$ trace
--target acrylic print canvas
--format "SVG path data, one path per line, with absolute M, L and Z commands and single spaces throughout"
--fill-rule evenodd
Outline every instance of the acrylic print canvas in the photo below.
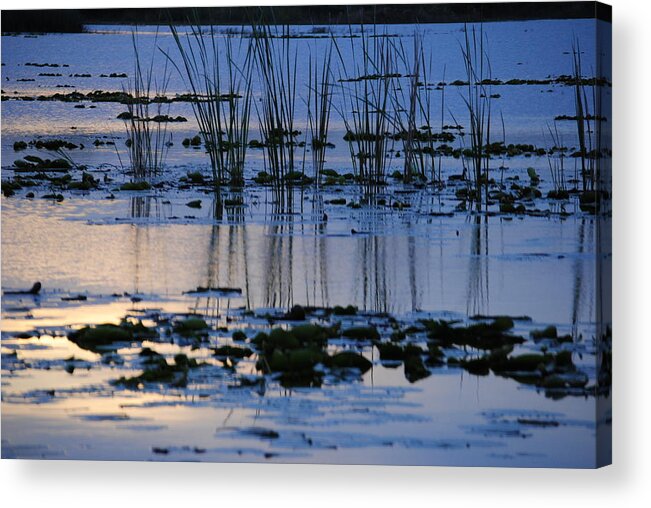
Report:
M 592 468 L 611 463 L 611 9 L 595 2 L 516 3 L 2 11 L 2 458 Z

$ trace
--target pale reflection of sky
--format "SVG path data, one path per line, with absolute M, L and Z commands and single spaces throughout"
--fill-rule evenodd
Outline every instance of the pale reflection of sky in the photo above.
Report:
M 400 313 L 416 310 L 434 311 L 447 310 L 464 313 L 529 315 L 543 322 L 571 323 L 573 319 L 593 323 L 595 310 L 590 304 L 594 299 L 594 220 L 588 217 L 563 220 L 544 218 L 504 221 L 497 217 L 478 224 L 463 217 L 414 219 L 413 223 L 401 224 L 395 215 L 378 235 L 349 236 L 351 226 L 365 230 L 348 219 L 332 220 L 317 237 L 313 237 L 313 227 L 282 221 L 278 224 L 204 225 L 191 224 L 175 225 L 118 224 L 90 225 L 84 220 L 69 220 L 85 207 L 82 199 L 55 205 L 45 201 L 6 200 L 2 211 L 2 288 L 28 287 L 38 279 L 48 288 L 109 294 L 124 291 L 167 296 L 174 296 L 199 286 L 241 287 L 250 308 L 288 306 L 294 303 L 329 306 L 354 304 L 367 309 Z M 116 217 L 127 217 L 129 200 L 117 200 L 110 205 Z M 178 216 L 184 213 L 184 199 L 176 204 Z M 95 204 L 86 200 L 89 214 Z

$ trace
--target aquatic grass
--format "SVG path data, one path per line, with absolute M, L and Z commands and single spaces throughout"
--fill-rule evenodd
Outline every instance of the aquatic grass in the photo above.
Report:
M 329 146 L 328 136 L 333 94 L 332 72 L 331 68 L 333 44 L 331 39 L 320 66 L 316 54 L 310 53 L 308 76 L 308 98 L 306 102 L 308 114 L 308 125 L 313 168 L 315 182 L 320 185 L 325 163 L 326 150 Z
M 133 180 L 137 182 L 145 181 L 152 176 L 160 174 L 163 170 L 170 144 L 170 138 L 167 132 L 167 122 L 151 122 L 152 117 L 169 114 L 170 105 L 155 99 L 165 95 L 170 76 L 166 61 L 163 67 L 161 77 L 157 79 L 154 71 L 155 63 L 155 52 L 151 56 L 148 63 L 142 61 L 138 42 L 137 31 L 132 30 L 132 44 L 134 55 L 134 69 L 133 78 L 123 88 L 123 92 L 130 98 L 127 102 L 127 114 L 123 116 L 127 137 L 126 143 Z M 154 45 L 159 37 L 156 33 Z
M 432 180 L 436 180 L 435 169 L 435 149 L 434 142 L 437 136 L 432 130 L 432 106 L 428 80 L 429 74 L 425 59 L 425 54 L 422 42 L 422 36 L 418 30 L 413 33 L 413 46 L 411 58 L 401 40 L 396 47 L 396 52 L 398 59 L 405 70 L 405 74 L 409 81 L 406 94 L 405 89 L 397 80 L 393 80 L 393 90 L 392 97 L 394 113 L 393 117 L 394 125 L 400 131 L 395 135 L 402 139 L 404 160 L 403 181 L 409 184 L 416 176 L 425 181 L 429 173 Z M 431 69 L 431 57 L 428 65 Z
M 470 129 L 470 155 L 471 175 L 475 189 L 474 196 L 479 210 L 481 208 L 482 198 L 485 203 L 488 198 L 488 173 L 490 156 L 487 149 L 490 145 L 491 115 L 491 93 L 492 73 L 490 61 L 485 44 L 485 36 L 481 24 L 478 32 L 474 25 L 471 29 L 465 24 L 464 29 L 464 41 L 460 46 L 467 78 L 466 93 L 462 98 L 465 104 L 469 115 Z
M 502 146 L 506 147 L 506 131 L 503 113 L 500 109 L 500 118 L 502 130 Z M 503 152 L 502 157 L 502 161 L 500 167 L 500 187 L 504 186 L 503 185 L 504 179 L 505 161 L 506 152 Z
M 572 53 L 574 97 L 577 134 L 579 145 L 579 151 L 578 155 L 581 163 L 581 179 L 583 192 L 594 188 L 595 176 L 595 164 L 592 149 L 592 131 L 590 125 L 591 118 L 584 79 L 582 75 L 582 61 L 580 45 L 578 39 L 574 39 L 572 46 Z M 596 76 L 592 84 L 593 98 L 593 106 L 595 102 L 595 89 L 597 85 Z M 593 117 L 593 121 L 596 126 L 598 120 L 597 117 Z
M 444 65 L 443 69 L 441 87 L 441 115 L 440 132 L 444 132 L 445 122 L 445 94 L 447 85 L 445 81 L 446 73 L 446 65 Z M 440 187 L 443 185 L 442 174 L 442 165 L 443 153 L 441 152 L 438 159 L 438 172 L 436 176 L 436 181 Z M 434 180 L 434 176 L 432 176 L 432 180 Z
M 255 103 L 265 155 L 265 171 L 270 174 L 273 187 L 277 190 L 291 186 L 293 180 L 287 177 L 296 174 L 297 168 L 295 157 L 295 137 L 300 133 L 295 128 L 295 111 L 297 92 L 297 67 L 298 53 L 296 45 L 291 44 L 289 25 L 275 26 L 262 21 L 252 23 L 252 52 L 254 56 L 261 90 L 260 101 Z
M 417 55 L 419 42 L 418 34 L 414 32 L 414 46 L 413 65 L 410 61 L 402 40 L 396 47 L 396 53 L 400 62 L 405 69 L 409 80 L 408 90 L 406 99 L 403 85 L 395 80 L 392 84 L 392 92 L 391 96 L 394 113 L 392 120 L 394 124 L 400 131 L 395 135 L 402 139 L 404 160 L 403 181 L 408 184 L 413 179 L 414 173 L 419 172 L 416 167 L 418 159 L 417 141 L 418 135 L 416 123 L 416 105 L 418 100 L 419 90 L 420 59 Z M 404 107 L 407 102 L 407 108 Z
M 547 127 L 553 146 L 547 152 L 547 158 L 554 192 L 557 196 L 562 192 L 566 191 L 564 168 L 565 149 L 563 145 L 563 141 L 562 136 L 559 132 L 555 122 L 553 129 L 549 124 Z
M 169 25 L 181 59 L 180 65 L 167 53 L 168 58 L 183 77 L 191 90 L 193 111 L 201 132 L 205 147 L 210 159 L 214 185 L 217 190 L 225 183 L 241 187 L 244 183 L 244 167 L 248 140 L 251 106 L 252 68 L 251 48 L 248 38 L 239 37 L 239 44 L 236 48 L 231 34 L 221 36 L 215 26 L 202 27 L 197 19 L 190 24 L 184 38 L 175 25 Z M 244 54 L 242 65 L 236 64 L 236 58 Z
M 368 195 L 375 193 L 378 186 L 384 184 L 387 165 L 390 161 L 390 148 L 393 144 L 387 134 L 393 122 L 388 109 L 391 104 L 392 85 L 391 80 L 397 78 L 395 46 L 389 42 L 386 33 L 379 33 L 375 24 L 370 34 L 362 24 L 361 33 L 358 37 L 349 25 L 350 50 L 352 57 L 350 61 L 345 57 L 339 43 L 334 39 L 339 62 L 339 81 L 341 88 L 341 101 L 334 106 L 343 121 L 347 132 L 344 139 L 348 144 L 354 173 Z

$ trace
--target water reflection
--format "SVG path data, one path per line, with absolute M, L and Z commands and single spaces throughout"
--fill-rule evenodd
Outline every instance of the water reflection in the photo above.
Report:
M 213 223 L 208 229 L 210 233 L 205 254 L 205 268 L 200 269 L 204 273 L 199 275 L 196 286 L 208 288 L 231 288 L 242 289 L 240 275 L 244 273 L 245 282 L 247 278 L 245 234 L 243 206 L 228 204 L 216 197 L 212 203 L 213 218 L 217 218 L 214 213 L 221 216 L 222 210 L 226 212 L 229 225 Z M 228 310 L 231 305 L 231 298 L 217 296 L 212 292 L 204 296 L 198 295 L 191 310 L 204 314 L 213 325 L 220 326 L 225 325 L 226 316 L 222 315 L 222 310 Z M 249 293 L 246 282 L 243 293 L 247 298 Z
M 318 188 L 312 198 L 312 206 L 311 210 L 310 221 L 314 224 L 311 237 L 311 242 L 304 247 L 304 255 L 307 257 L 311 251 L 313 255 L 314 263 L 311 284 L 307 272 L 306 275 L 306 293 L 308 305 L 317 305 L 318 301 L 324 306 L 329 307 L 330 303 L 327 280 L 328 280 L 328 268 L 327 245 L 325 235 L 327 224 L 327 216 L 325 213 L 323 196 Z M 305 226 L 306 232 L 309 236 L 308 226 Z
M 274 199 L 273 208 L 268 225 L 265 227 L 264 236 L 261 240 L 263 266 L 264 272 L 262 284 L 263 292 L 262 307 L 291 307 L 293 303 L 294 249 L 294 215 L 292 193 L 290 192 L 287 199 Z
M 525 314 L 547 323 L 594 324 L 596 219 L 587 216 L 561 220 L 556 216 L 510 220 L 482 215 L 436 217 L 379 207 L 364 207 L 354 211 L 328 206 L 326 218 L 322 195 L 297 191 L 289 207 L 254 195 L 247 207 L 224 204 L 224 221 L 211 221 L 209 211 L 195 222 L 158 221 L 152 218 L 171 214 L 175 207 L 145 196 L 125 202 L 126 212 L 153 219 L 126 223 L 118 221 L 100 226 L 53 216 L 47 204 L 28 216 L 22 213 L 19 201 L 9 201 L 3 208 L 3 287 L 10 288 L 28 287 L 37 279 L 47 288 L 103 294 L 129 292 L 174 297 L 200 286 L 241 288 L 242 298 L 231 303 L 254 308 L 299 304 L 319 306 L 354 305 L 364 309 L 400 313 L 415 310 L 434 311 L 447 310 L 469 314 L 484 313 Z
M 489 307 L 489 261 L 488 222 L 489 218 L 487 215 L 477 214 L 468 218 L 471 223 L 471 235 L 468 277 L 467 300 L 466 311 L 469 316 L 480 314 L 486 315 L 490 314 Z
M 152 196 L 136 196 L 130 198 L 130 203 L 129 207 L 130 213 L 130 218 L 150 218 L 152 199 L 156 202 L 156 198 Z
M 350 235 L 331 234 L 321 194 L 296 192 L 294 197 L 270 202 L 264 225 L 246 224 L 245 207 L 221 204 L 227 221 L 198 227 L 198 232 L 208 233 L 204 243 L 196 236 L 194 241 L 205 246 L 192 263 L 197 269 L 197 277 L 185 286 L 185 291 L 198 286 L 238 288 L 242 290 L 242 304 L 249 308 L 290 307 L 295 304 L 316 306 L 355 305 L 363 309 L 381 312 L 400 312 L 424 310 L 460 310 L 459 303 L 467 315 L 491 314 L 495 307 L 504 313 L 516 311 L 504 302 L 513 302 L 519 292 L 536 293 L 539 282 L 527 282 L 528 274 L 538 273 L 533 265 L 505 261 L 508 256 L 514 223 L 484 214 L 471 214 L 452 232 L 445 221 L 423 221 L 413 216 L 405 216 L 400 225 L 400 234 L 386 234 L 386 229 L 395 218 L 379 207 L 369 207 L 362 210 Z M 575 233 L 575 253 L 569 258 L 567 286 L 560 282 L 549 290 L 557 294 L 567 287 L 567 318 L 558 321 L 571 323 L 575 339 L 585 321 L 593 321 L 594 264 L 586 260 L 594 244 L 594 219 L 581 217 L 571 228 Z M 151 259 L 159 247 L 150 243 L 148 226 L 133 225 L 134 288 L 140 291 L 146 277 L 151 277 Z M 232 304 L 230 298 L 198 297 L 193 309 L 218 319 L 221 310 Z M 447 247 L 457 242 L 465 247 L 457 257 Z M 539 261 L 549 258 L 550 262 L 566 257 L 546 254 Z M 145 201 L 137 208 L 143 211 L 153 207 Z M 431 238 L 423 238 L 422 227 L 427 227 Z M 539 315 L 540 309 L 530 308 L 526 314 Z
M 584 251 L 586 228 L 585 219 L 581 219 L 578 228 L 577 255 L 579 255 L 573 263 L 573 287 L 572 310 L 571 322 L 572 324 L 572 335 L 575 340 L 577 339 L 578 329 L 578 323 L 581 304 L 581 297 L 583 293 L 583 276 L 581 264 L 579 260 Z

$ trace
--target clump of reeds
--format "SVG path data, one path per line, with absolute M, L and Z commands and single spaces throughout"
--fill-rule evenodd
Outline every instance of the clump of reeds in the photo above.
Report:
M 188 32 L 183 38 L 175 25 L 169 25 L 181 59 L 181 64 L 176 64 L 169 54 L 168 58 L 180 72 L 189 86 L 193 97 L 191 102 L 210 160 L 214 184 L 217 189 L 224 183 L 236 186 L 244 185 L 244 166 L 248 141 L 253 63 L 249 38 L 238 37 L 239 43 L 236 48 L 231 34 L 220 36 L 215 26 L 201 27 L 197 21 L 189 25 Z M 238 56 L 243 63 L 238 66 Z
M 271 175 L 272 183 L 277 189 L 285 185 L 289 186 L 296 173 L 295 149 L 297 145 L 295 139 L 300 133 L 295 127 L 295 110 L 297 91 L 297 64 L 298 54 L 296 46 L 292 44 L 288 26 L 276 26 L 261 22 L 253 24 L 252 45 L 261 91 L 260 102 L 254 102 L 257 114 L 265 152 L 265 170 Z
M 499 166 L 500 172 L 500 187 L 502 187 L 504 183 L 504 170 L 506 169 L 505 162 L 505 158 L 506 154 L 505 151 L 502 155 L 502 161 L 500 167 Z M 506 147 L 506 131 L 503 113 L 500 109 L 500 116 L 502 131 L 502 146 Z
M 595 176 L 595 158 L 592 149 L 592 130 L 590 126 L 591 118 L 595 125 L 598 120 L 596 116 L 590 116 L 589 104 L 582 74 L 582 61 L 580 45 L 577 39 L 572 43 L 573 67 L 574 95 L 576 123 L 579 146 L 579 157 L 581 165 L 581 171 L 582 191 L 591 190 L 594 188 Z M 592 87 L 593 99 L 593 104 L 595 99 L 595 89 L 597 84 L 596 77 Z
M 306 102 L 308 113 L 309 144 L 311 148 L 312 160 L 315 182 L 320 185 L 325 163 L 326 150 L 329 146 L 328 137 L 333 90 L 331 65 L 333 45 L 331 41 L 319 66 L 317 54 L 311 54 L 309 64 L 308 97 Z
M 443 69 L 441 87 L 440 85 L 441 95 L 441 107 L 440 132 L 443 133 L 445 126 L 445 93 L 447 85 L 445 81 L 446 73 L 446 66 L 444 65 Z M 442 164 L 443 154 L 439 154 L 437 172 L 436 178 L 432 175 L 432 180 L 435 180 L 440 187 L 443 183 L 442 176 Z
M 414 42 L 411 57 L 401 41 L 396 47 L 396 52 L 399 60 L 405 69 L 404 73 L 409 81 L 406 88 L 394 79 L 392 99 L 394 103 L 394 123 L 399 131 L 395 136 L 403 140 L 404 167 L 403 181 L 408 183 L 415 178 L 426 179 L 428 174 L 435 180 L 435 148 L 434 143 L 437 138 L 436 134 L 432 130 L 432 106 L 428 83 L 428 78 L 430 74 L 431 62 L 427 66 L 420 32 L 416 31 L 413 38 Z
M 552 141 L 552 145 L 551 149 L 547 151 L 547 156 L 553 188 L 554 195 L 559 196 L 566 192 L 564 163 L 565 153 L 565 148 L 563 145 L 563 140 L 561 135 L 558 131 L 557 125 L 554 122 L 554 127 L 548 126 L 548 131 Z
M 155 52 L 151 56 L 148 62 L 142 62 L 135 29 L 132 33 L 132 43 L 134 54 L 134 65 L 133 76 L 122 89 L 129 97 L 127 104 L 127 114 L 124 121 L 127 135 L 127 146 L 129 159 L 134 181 L 143 181 L 162 172 L 170 144 L 166 122 L 154 122 L 150 120 L 156 116 L 168 115 L 170 104 L 156 99 L 165 95 L 170 76 L 166 61 L 159 79 L 154 72 L 155 62 Z
M 339 80 L 342 89 L 341 102 L 335 106 L 343 121 L 347 132 L 344 140 L 348 142 L 354 173 L 367 192 L 372 194 L 380 184 L 384 184 L 389 152 L 392 138 L 387 134 L 393 122 L 389 110 L 393 88 L 391 80 L 397 78 L 395 46 L 389 42 L 386 33 L 380 34 L 376 25 L 370 34 L 362 25 L 359 37 L 354 36 L 351 26 L 349 39 L 352 58 L 348 61 L 338 44 L 334 43 L 339 59 Z
M 487 201 L 489 158 L 488 149 L 490 145 L 491 123 L 491 90 L 492 74 L 489 56 L 485 46 L 485 39 L 482 26 L 479 31 L 473 26 L 471 30 L 466 24 L 464 31 L 465 35 L 461 50 L 467 78 L 466 95 L 461 95 L 468 110 L 470 127 L 470 171 L 474 186 L 474 196 L 479 208 L 483 199 Z

